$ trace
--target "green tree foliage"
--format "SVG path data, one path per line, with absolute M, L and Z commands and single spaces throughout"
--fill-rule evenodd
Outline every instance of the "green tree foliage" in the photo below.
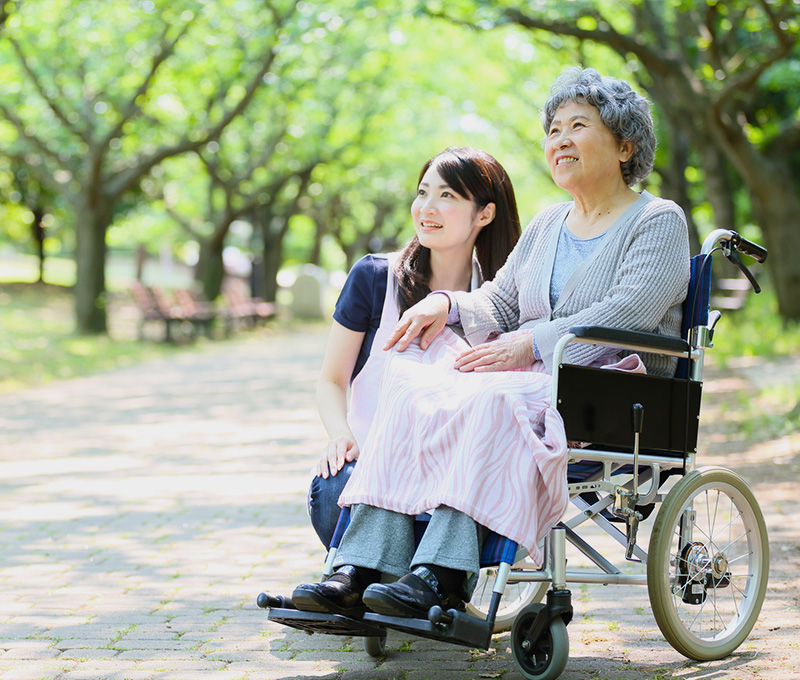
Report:
M 800 137 L 800 116 L 792 101 L 800 78 L 800 50 L 797 39 L 800 28 L 800 6 L 793 0 L 633 0 L 622 2 L 578 0 L 556 4 L 539 0 L 528 2 L 480 0 L 462 4 L 459 12 L 438 2 L 427 3 L 431 13 L 484 29 L 511 24 L 538 33 L 556 35 L 585 44 L 601 44 L 611 49 L 628 63 L 628 68 L 657 104 L 674 132 L 686 138 L 696 152 L 720 226 L 732 227 L 735 220 L 728 169 L 732 167 L 746 190 L 752 214 L 771 250 L 771 270 L 776 286 L 782 319 L 800 321 L 800 267 L 793 255 L 800 246 L 800 176 L 796 171 Z
M 278 7 L 269 2 L 229 2 L 222 13 L 200 1 L 107 3 L 99 0 L 45 0 L 35 3 L 23 3 L 9 16 L 4 29 L 0 75 L 0 136 L 9 141 L 7 155 L 69 201 L 75 214 L 77 280 L 75 292 L 78 331 L 102 333 L 105 329 L 105 282 L 106 232 L 127 193 L 137 191 L 141 180 L 166 159 L 194 151 L 219 138 L 227 126 L 244 111 L 279 57 L 287 24 L 296 12 L 294 2 Z

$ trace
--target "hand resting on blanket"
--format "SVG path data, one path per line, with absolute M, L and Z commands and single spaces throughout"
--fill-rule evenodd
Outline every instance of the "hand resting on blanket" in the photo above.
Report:
M 507 371 L 529 366 L 535 362 L 531 332 L 519 331 L 500 335 L 493 341 L 472 347 L 461 354 L 454 363 L 454 367 L 463 372 L 473 371 L 478 372 Z
M 384 350 L 388 350 L 396 345 L 398 351 L 404 351 L 421 332 L 420 347 L 425 350 L 446 325 L 450 306 L 448 295 L 436 294 L 424 298 L 403 313 L 399 321 L 385 343 Z
M 472 347 L 461 354 L 456 360 L 454 367 L 463 372 L 484 372 L 512 370 L 532 365 L 535 361 L 531 334 L 526 332 L 513 332 L 500 335 L 493 341 Z M 397 351 L 403 352 L 420 333 L 420 347 L 425 350 L 446 325 L 450 305 L 448 295 L 429 295 L 404 313 L 388 338 L 384 347 L 385 351 L 396 345 Z

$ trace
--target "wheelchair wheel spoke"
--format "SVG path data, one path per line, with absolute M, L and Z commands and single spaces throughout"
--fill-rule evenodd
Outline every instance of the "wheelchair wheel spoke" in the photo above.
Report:
M 648 565 L 648 588 L 655 618 L 666 638 L 678 651 L 694 659 L 715 659 L 727 655 L 740 644 L 754 623 L 763 601 L 768 569 L 768 545 L 763 517 L 747 485 L 732 472 L 717 468 L 693 471 L 670 491 L 657 517 L 651 536 Z

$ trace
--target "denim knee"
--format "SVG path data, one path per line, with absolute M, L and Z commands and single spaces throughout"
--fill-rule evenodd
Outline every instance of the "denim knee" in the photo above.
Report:
M 329 547 L 338 520 L 340 509 L 337 502 L 354 468 L 356 461 L 346 462 L 342 469 L 334 476 L 330 476 L 326 479 L 316 475 L 312 480 L 308 495 L 308 512 L 313 528 L 325 547 Z

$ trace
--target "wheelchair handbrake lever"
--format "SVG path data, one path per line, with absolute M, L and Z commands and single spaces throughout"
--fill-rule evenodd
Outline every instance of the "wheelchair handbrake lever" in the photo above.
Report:
M 752 286 L 755 293 L 757 294 L 761 292 L 761 288 L 754 276 L 744 263 L 736 249 L 731 248 L 724 251 L 724 253 L 728 260 L 734 264 L 746 277 Z

